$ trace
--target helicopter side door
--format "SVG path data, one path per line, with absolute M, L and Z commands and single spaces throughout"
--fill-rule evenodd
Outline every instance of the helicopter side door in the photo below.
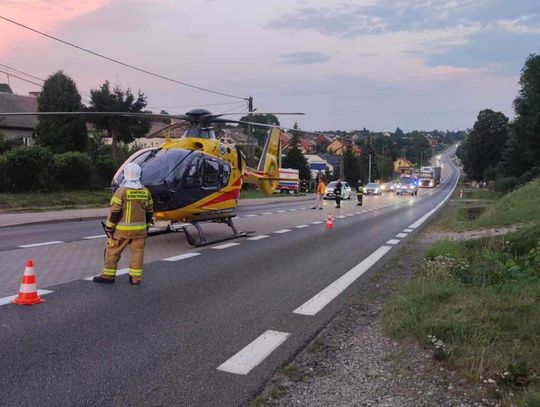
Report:
M 192 160 L 187 169 L 182 188 L 182 196 L 185 206 L 192 204 L 206 197 L 219 191 L 227 185 L 230 175 L 230 168 L 228 164 L 224 165 L 221 160 L 203 155 L 197 155 Z

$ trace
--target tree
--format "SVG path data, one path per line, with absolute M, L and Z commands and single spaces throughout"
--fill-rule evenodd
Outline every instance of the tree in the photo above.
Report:
M 290 148 L 285 156 L 282 161 L 282 167 L 287 168 L 298 169 L 300 179 L 305 180 L 311 180 L 311 173 L 309 167 L 308 162 L 306 158 L 300 150 L 298 146 L 299 138 L 298 133 L 291 138 L 290 144 Z
M 345 178 L 346 181 L 351 185 L 356 185 L 361 176 L 360 166 L 360 162 L 359 158 L 355 155 L 351 144 L 345 147 L 342 157 L 344 170 L 344 174 L 340 174 L 341 178 Z
M 268 133 L 268 128 L 259 126 L 255 126 L 242 123 L 241 122 L 240 126 L 243 132 L 249 136 L 253 135 L 257 141 L 260 146 L 264 146 Z M 272 114 L 255 114 L 251 113 L 243 117 L 239 120 L 248 122 L 266 124 L 279 126 L 280 122 L 276 116 Z M 249 132 L 251 127 L 251 133 Z
M 462 147 L 463 164 L 465 173 L 473 180 L 482 180 L 484 177 L 484 173 L 488 168 L 495 167 L 502 160 L 503 154 L 508 138 L 508 118 L 501 112 L 495 112 L 489 109 L 484 109 L 479 114 L 473 128 L 464 140 Z
M 520 82 L 521 88 L 517 97 L 514 101 L 514 106 L 516 114 L 516 118 L 512 126 L 511 137 L 506 155 L 507 167 L 509 175 L 520 175 L 534 166 L 540 166 L 540 55 L 530 55 L 526 61 L 521 73 Z
M 39 116 L 39 121 L 36 131 L 36 142 L 41 145 L 49 147 L 52 152 L 57 153 L 62 153 L 70 151 L 84 151 L 87 144 L 87 133 L 85 121 L 83 117 L 63 116 Z M 58 71 L 47 79 L 44 83 L 42 90 L 38 99 L 38 111 L 43 112 L 75 112 L 82 111 L 81 97 L 77 89 L 75 82 L 61 71 Z
M 394 133 L 394 135 L 396 138 L 400 138 L 404 136 L 404 134 L 402 130 L 398 127 L 397 127 Z
M 91 90 L 91 104 L 88 111 L 115 112 L 121 112 L 138 113 L 143 111 L 147 104 L 147 97 L 139 90 L 136 99 L 130 89 L 124 90 L 117 86 L 111 90 L 110 84 L 107 80 L 100 88 Z M 129 143 L 135 139 L 143 136 L 150 130 L 151 122 L 149 118 L 136 117 L 114 116 L 92 116 L 90 120 L 98 130 L 103 130 L 107 132 L 107 136 L 111 138 L 112 156 L 116 157 L 118 142 Z

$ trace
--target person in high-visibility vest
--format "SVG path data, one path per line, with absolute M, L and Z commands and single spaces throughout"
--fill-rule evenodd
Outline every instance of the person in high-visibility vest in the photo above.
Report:
M 324 182 L 321 178 L 318 184 L 316 194 L 316 202 L 312 209 L 323 209 L 323 198 L 326 192 L 326 186 Z
M 95 283 L 114 283 L 117 269 L 118 262 L 124 249 L 129 245 L 131 253 L 129 268 L 129 283 L 136 285 L 140 284 L 143 271 L 144 251 L 147 233 L 152 221 L 153 205 L 151 194 L 141 183 L 141 167 L 135 163 L 128 163 L 123 170 L 124 180 L 111 199 L 111 207 L 109 216 L 105 224 L 105 230 L 109 238 L 106 249 L 104 265 L 101 274 L 92 278 Z
M 363 202 L 364 187 L 362 181 L 363 180 L 358 180 L 357 189 L 357 194 L 356 192 L 357 198 L 357 204 L 358 206 L 362 206 Z

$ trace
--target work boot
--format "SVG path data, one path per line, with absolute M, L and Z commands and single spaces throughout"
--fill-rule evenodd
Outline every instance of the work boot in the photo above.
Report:
M 132 277 L 130 274 L 129 277 L 129 283 L 133 285 L 140 285 L 141 283 L 141 278 L 137 277 Z
M 95 276 L 92 281 L 98 283 L 112 284 L 115 282 L 115 278 L 110 278 L 99 275 L 100 276 Z

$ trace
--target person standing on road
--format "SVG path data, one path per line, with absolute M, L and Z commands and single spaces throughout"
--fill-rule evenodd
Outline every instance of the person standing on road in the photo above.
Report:
M 93 277 L 93 281 L 97 283 L 114 283 L 117 269 L 118 262 L 124 249 L 129 245 L 131 253 L 129 269 L 129 282 L 134 285 L 140 284 L 143 271 L 145 240 L 146 242 L 147 232 L 151 224 L 153 211 L 153 201 L 150 193 L 141 183 L 141 167 L 135 163 L 128 163 L 123 170 L 124 180 L 111 199 L 111 210 L 105 225 L 105 230 L 109 238 L 106 249 L 104 265 L 101 275 Z
M 358 180 L 357 189 L 357 204 L 358 206 L 362 206 L 363 202 L 363 198 L 364 188 L 362 181 L 363 180 Z
M 323 209 L 323 198 L 326 192 L 326 187 L 324 182 L 321 178 L 318 184 L 316 192 L 316 202 L 314 206 L 312 209 Z
M 342 184 L 341 179 L 338 179 L 333 192 L 334 194 L 336 204 L 336 208 L 340 208 L 340 204 L 341 202 L 343 185 Z

